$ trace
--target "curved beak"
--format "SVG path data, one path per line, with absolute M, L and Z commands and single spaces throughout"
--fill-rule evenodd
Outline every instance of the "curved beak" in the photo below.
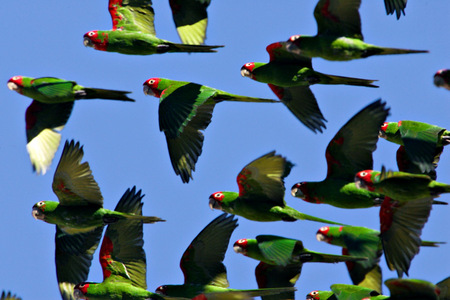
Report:
M 379 130 L 378 137 L 381 138 L 386 138 L 387 136 L 385 132 L 381 130 Z
M 143 91 L 145 95 L 155 96 L 154 92 L 152 90 L 149 86 L 145 85 L 143 87 Z
M 246 77 L 247 77 L 251 78 L 252 76 L 251 72 L 243 66 L 240 71 L 241 75 L 241 76 Z
M 90 38 L 86 37 L 84 37 L 83 42 L 84 46 L 89 47 L 94 47 L 94 45 Z
M 13 91 L 17 91 L 19 88 L 17 84 L 13 82 L 8 82 L 7 85 L 8 88 Z
M 85 299 L 85 297 L 81 291 L 77 289 L 75 289 L 73 293 L 74 298 L 77 300 L 81 299 Z
M 317 241 L 321 242 L 323 241 L 327 241 L 327 239 L 325 235 L 321 233 L 317 233 L 316 236 Z
M 35 220 L 44 220 L 44 215 L 37 207 L 33 207 L 32 211 L 32 215 Z
M 295 197 L 302 198 L 304 197 L 304 195 L 302 191 L 297 187 L 298 183 L 294 185 L 293 186 L 291 189 L 291 195 Z
M 212 210 L 216 209 L 221 210 L 222 210 L 221 207 L 220 203 L 218 202 L 213 198 L 209 198 L 209 208 Z
M 356 176 L 355 177 L 354 179 L 356 187 L 360 189 L 364 189 L 368 190 L 368 187 L 364 181 L 360 178 Z
M 233 248 L 233 249 L 236 253 L 243 254 L 245 255 L 245 251 L 242 247 L 238 245 L 234 245 Z

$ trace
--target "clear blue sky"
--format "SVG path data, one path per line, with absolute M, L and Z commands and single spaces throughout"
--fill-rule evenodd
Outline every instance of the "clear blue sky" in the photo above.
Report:
M 3 2 L 3 28 L 0 77 L 4 84 L 0 91 L 2 171 L 0 177 L 2 212 L 0 222 L 0 290 L 11 290 L 27 300 L 59 299 L 54 262 L 54 226 L 34 220 L 31 215 L 32 205 L 41 200 L 57 200 L 51 189 L 53 174 L 62 150 L 57 151 L 53 165 L 45 176 L 37 176 L 32 172 L 26 148 L 24 113 L 31 100 L 7 89 L 6 81 L 15 74 L 35 77 L 50 76 L 73 80 L 84 86 L 132 91 L 136 103 L 95 100 L 77 102 L 62 135 L 62 140 L 74 139 L 84 144 L 85 156 L 102 191 L 105 208 L 113 209 L 125 190 L 135 185 L 145 193 L 143 214 L 163 217 L 167 223 L 144 226 L 148 287 L 150 291 L 163 284 L 181 284 L 184 280 L 178 262 L 192 239 L 221 212 L 208 210 L 208 198 L 211 193 L 222 190 L 237 191 L 236 177 L 241 168 L 254 159 L 272 150 L 285 156 L 296 165 L 286 180 L 286 200 L 289 205 L 305 213 L 354 225 L 379 229 L 378 208 L 346 210 L 324 205 L 309 204 L 290 195 L 290 186 L 299 181 L 319 181 L 326 176 L 325 147 L 340 127 L 359 110 L 380 96 L 392 108 L 388 121 L 408 119 L 449 127 L 450 91 L 434 87 L 432 79 L 436 70 L 450 67 L 448 22 L 450 2 L 446 0 L 409 1 L 405 14 L 398 22 L 394 16 L 386 16 L 383 1 L 364 1 L 360 10 L 364 37 L 367 42 L 383 46 L 430 50 L 430 54 L 420 54 L 374 57 L 348 62 L 331 62 L 320 59 L 313 59 L 313 68 L 323 73 L 372 79 L 378 79 L 379 89 L 345 86 L 313 86 L 312 89 L 327 120 L 327 130 L 322 134 L 314 134 L 299 122 L 282 104 L 221 103 L 216 106 L 212 122 L 205 132 L 205 142 L 192 183 L 183 184 L 170 165 L 164 134 L 158 131 L 158 99 L 143 95 L 142 83 L 152 76 L 199 83 L 237 94 L 269 98 L 276 97 L 265 84 L 241 77 L 239 70 L 243 64 L 252 61 L 269 61 L 264 47 L 273 42 L 285 40 L 293 34 L 315 35 L 317 27 L 312 12 L 317 1 L 213 1 L 209 9 L 209 24 L 206 43 L 212 45 L 226 45 L 216 54 L 170 54 L 147 56 L 131 56 L 97 51 L 83 46 L 82 34 L 95 29 L 110 29 L 112 25 L 107 8 L 107 1 L 19 1 Z M 323 224 L 307 221 L 258 223 L 239 218 L 239 226 L 232 235 L 225 261 L 231 288 L 257 288 L 253 272 L 258 262 L 233 252 L 232 245 L 237 239 L 254 237 L 259 234 L 274 234 L 303 240 L 305 247 L 317 251 L 339 254 L 340 248 L 316 241 L 315 233 Z M 305 264 L 298 285 L 297 300 L 313 290 L 328 289 L 332 283 L 351 283 L 344 264 L 312 264 Z M 449 244 L 436 249 L 422 249 L 412 263 L 409 277 L 438 282 L 450 274 Z M 423 231 L 422 239 L 448 242 L 449 207 L 435 207 Z M 155 24 L 158 37 L 179 43 L 167 1 L 153 1 L 156 14 Z M 374 169 L 395 168 L 395 146 L 381 139 L 374 154 Z M 442 155 L 438 170 L 438 181 L 450 183 L 450 154 L 447 148 Z M 96 253 L 89 276 L 89 281 L 102 281 L 102 274 Z M 388 270 L 383 256 L 381 263 L 384 279 L 396 277 L 396 273 Z M 443 195 L 440 200 L 449 201 L 449 196 Z

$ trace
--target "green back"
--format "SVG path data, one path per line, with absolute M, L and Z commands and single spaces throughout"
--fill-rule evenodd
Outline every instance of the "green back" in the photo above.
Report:
M 294 247 L 297 251 L 299 247 L 303 250 L 303 246 L 301 241 L 285 238 L 279 236 L 269 235 L 260 235 L 256 237 L 258 243 L 258 247 L 261 252 L 266 259 L 265 262 L 277 265 L 285 266 L 292 263 L 292 257 L 294 253 Z
M 109 10 L 112 20 L 114 30 L 139 31 L 147 34 L 156 35 L 154 27 L 154 11 L 152 7 L 152 0 L 109 0 Z

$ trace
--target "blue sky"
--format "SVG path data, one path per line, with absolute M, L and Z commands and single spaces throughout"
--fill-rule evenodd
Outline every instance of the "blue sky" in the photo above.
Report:
M 150 291 L 163 284 L 181 284 L 184 280 L 178 262 L 192 239 L 221 212 L 208 210 L 208 198 L 211 193 L 222 190 L 237 191 L 236 177 L 241 168 L 254 159 L 272 150 L 285 156 L 296 165 L 286 180 L 286 203 L 305 213 L 354 225 L 379 229 L 378 208 L 347 210 L 324 205 L 309 204 L 290 195 L 290 186 L 299 181 L 321 181 L 326 175 L 325 147 L 340 127 L 358 111 L 380 97 L 392 108 L 388 121 L 414 120 L 449 127 L 450 92 L 432 85 L 433 74 L 440 68 L 450 68 L 449 55 L 448 17 L 450 1 L 408 1 L 406 13 L 398 22 L 394 16 L 386 16 L 383 1 L 363 1 L 360 11 L 365 42 L 383 46 L 430 50 L 429 54 L 396 55 L 375 57 L 347 62 L 333 62 L 313 58 L 313 68 L 324 73 L 378 80 L 379 89 L 345 86 L 313 86 L 312 90 L 328 123 L 324 134 L 314 134 L 299 122 L 282 104 L 221 103 L 216 106 L 212 122 L 205 132 L 205 142 L 192 183 L 184 184 L 171 168 L 164 135 L 158 127 L 158 99 L 143 95 L 142 83 L 153 76 L 199 83 L 237 94 L 268 98 L 276 97 L 266 85 L 240 76 L 241 65 L 251 61 L 269 61 L 265 48 L 270 43 L 285 40 L 293 34 L 315 35 L 317 27 L 312 12 L 317 1 L 285 0 L 276 4 L 272 1 L 213 1 L 209 9 L 209 22 L 206 44 L 226 46 L 216 54 L 170 54 L 147 56 L 131 56 L 97 51 L 83 46 L 83 34 L 94 29 L 111 29 L 111 24 L 106 1 L 42 2 L 20 0 L 3 2 L 3 46 L 1 50 L 0 78 L 5 84 L 0 90 L 2 141 L 0 148 L 3 170 L 0 175 L 2 206 L 0 240 L 0 290 L 10 290 L 26 299 L 59 299 L 54 262 L 54 226 L 31 218 L 32 205 L 41 200 L 57 200 L 51 189 L 53 174 L 63 147 L 57 151 L 52 167 L 45 176 L 33 174 L 26 149 L 24 114 L 31 100 L 7 89 L 6 81 L 15 74 L 35 77 L 52 76 L 76 81 L 83 86 L 132 91 L 135 103 L 95 100 L 77 102 L 62 135 L 62 140 L 74 139 L 84 144 L 85 156 L 102 191 L 105 208 L 113 209 L 126 189 L 135 185 L 145 193 L 143 213 L 164 218 L 168 222 L 145 226 L 144 237 L 147 256 L 147 283 Z M 253 272 L 258 262 L 233 252 L 232 243 L 241 238 L 252 238 L 260 234 L 274 234 L 302 240 L 307 249 L 338 254 L 339 248 L 315 241 L 315 233 L 323 224 L 308 221 L 260 223 L 239 218 L 239 226 L 233 233 L 225 260 L 231 288 L 257 288 Z M 297 286 L 297 300 L 313 290 L 328 289 L 332 283 L 351 283 L 344 264 L 312 264 L 305 264 Z M 450 274 L 449 245 L 434 249 L 422 249 L 410 268 L 410 277 L 437 282 Z M 422 235 L 422 239 L 448 242 L 449 208 L 440 206 L 433 209 Z M 156 36 L 179 43 L 167 1 L 154 1 Z M 395 170 L 395 146 L 381 139 L 374 154 L 374 169 L 380 169 L 382 165 Z M 445 149 L 438 168 L 438 181 L 450 183 L 450 156 Z M 96 254 L 89 275 L 89 281 L 102 281 L 101 269 Z M 383 257 L 381 263 L 384 279 L 396 277 L 396 273 L 388 270 Z M 449 196 L 443 195 L 440 200 L 449 201 Z

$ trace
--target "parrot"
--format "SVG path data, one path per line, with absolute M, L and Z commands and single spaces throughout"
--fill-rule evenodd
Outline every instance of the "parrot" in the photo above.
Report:
M 434 84 L 438 87 L 442 87 L 448 90 L 450 90 L 450 69 L 442 69 L 438 71 L 437 71 L 434 76 Z
M 395 11 L 397 20 L 401 17 L 401 14 L 405 15 L 404 9 L 405 9 L 407 4 L 407 0 L 384 0 L 386 10 L 386 14 L 389 15 L 394 14 L 394 10 Z
M 255 274 L 257 282 L 259 288 L 267 288 L 290 287 L 294 287 L 295 283 L 296 283 L 300 276 L 302 264 L 294 264 L 283 266 L 274 265 L 265 263 L 261 261 L 255 269 Z M 272 300 L 291 299 L 295 299 L 295 296 L 293 292 L 285 292 L 277 295 L 263 296 L 261 300 Z
M 184 297 L 193 298 L 203 293 L 240 292 L 245 293 L 246 297 L 254 297 L 262 295 L 269 295 L 289 291 L 296 291 L 292 287 L 257 290 L 244 290 L 228 289 L 229 284 L 226 273 L 226 268 L 223 262 L 231 234 L 238 225 L 234 215 L 229 216 L 225 213 L 223 213 L 208 224 L 194 239 L 185 251 L 181 259 L 180 264 L 185 280 L 183 285 L 164 285 L 160 286 L 156 289 L 156 293 L 162 296 L 177 297 Z
M 259 235 L 254 239 L 240 239 L 234 243 L 233 248 L 235 252 L 262 262 L 269 264 L 281 266 L 285 266 L 293 264 L 299 264 L 301 265 L 306 262 L 317 262 L 332 263 L 352 261 L 360 261 L 367 260 L 367 257 L 358 256 L 338 255 L 327 254 L 311 251 L 305 248 L 304 247 L 302 241 L 273 235 Z
M 286 50 L 286 42 L 278 42 L 270 44 L 265 48 L 270 57 L 270 63 L 252 62 L 244 64 L 241 69 L 241 75 L 263 83 L 267 83 L 271 89 L 277 96 L 291 111 L 302 123 L 314 132 L 318 131 L 322 132 L 322 127 L 326 128 L 324 122 L 325 120 L 318 106 L 316 99 L 309 86 L 315 84 L 342 84 L 372 87 L 379 87 L 371 83 L 375 80 L 370 80 L 329 75 L 313 71 L 311 58 L 290 53 Z
M 304 214 L 286 205 L 284 198 L 285 191 L 284 178 L 289 175 L 291 169 L 294 165 L 281 155 L 276 155 L 274 150 L 254 160 L 243 168 L 237 176 L 237 181 L 239 188 L 239 192 L 224 191 L 216 192 L 210 195 L 209 200 L 209 207 L 233 214 L 238 215 L 250 220 L 263 222 L 274 221 L 287 221 L 306 220 L 331 224 L 343 225 L 339 223 Z
M 21 300 L 23 299 L 15 295 L 8 291 L 7 293 L 4 291 L 3 290 L 0 296 L 0 300 Z
M 324 291 L 314 290 L 306 295 L 306 299 L 309 300 L 338 300 L 332 291 Z
M 160 54 L 170 52 L 216 52 L 215 48 L 224 47 L 219 45 L 212 46 L 204 45 L 193 45 L 173 43 L 169 41 L 157 38 L 154 26 L 154 11 L 151 0 L 109 0 L 109 10 L 112 20 L 113 26 L 112 30 L 93 30 L 85 33 L 83 42 L 86 47 L 92 47 L 97 50 L 103 51 L 114 52 L 131 55 L 143 55 Z
M 344 226 L 340 227 L 334 226 L 323 226 L 317 232 L 316 237 L 318 241 L 323 241 L 333 245 L 342 247 L 342 254 L 356 256 L 364 256 L 369 259 L 365 261 L 352 262 L 346 263 L 353 284 L 376 290 L 380 295 L 382 292 L 382 274 L 381 269 L 378 263 L 379 259 L 382 254 L 382 244 L 380 238 L 380 232 L 376 230 L 364 227 L 352 226 Z M 443 242 L 422 241 L 421 246 L 437 247 Z
M 213 110 L 216 103 L 223 101 L 233 101 L 271 103 L 280 102 L 276 100 L 249 97 L 232 94 L 213 88 L 194 83 L 173 80 L 161 78 L 150 78 L 144 82 L 143 87 L 144 94 L 153 96 L 160 98 L 159 111 L 158 110 L 160 131 L 165 133 L 170 159 L 175 173 L 180 176 L 183 183 L 188 183 L 192 176 L 192 171 L 195 171 L 195 165 L 202 151 L 204 136 L 201 131 L 205 130 L 211 121 Z
M 144 240 L 143 242 L 142 196 L 139 191 L 136 195 L 134 190 L 122 198 L 114 210 L 123 214 L 136 216 L 140 218 L 125 218 L 108 224 L 102 243 L 100 251 L 100 262 L 103 273 L 103 282 L 99 283 L 80 281 L 73 289 L 73 295 L 75 299 L 103 300 L 114 299 L 118 300 L 123 299 L 132 299 L 136 300 L 153 299 L 163 300 L 164 298 L 154 293 L 147 291 L 146 272 L 146 256 L 143 248 Z
M 88 274 L 93 254 L 97 247 L 102 234 L 104 225 L 114 223 L 122 219 L 138 220 L 148 223 L 160 222 L 165 220 L 157 217 L 149 217 L 118 211 L 113 211 L 103 208 L 103 199 L 98 184 L 94 179 L 88 162 L 81 163 L 84 154 L 83 147 L 73 141 L 66 141 L 61 157 L 54 176 L 52 186 L 54 193 L 58 196 L 60 203 L 52 201 L 40 201 L 33 206 L 32 214 L 35 219 L 56 225 L 55 243 L 56 247 L 55 254 L 56 271 L 61 294 L 64 300 L 72 299 L 71 296 L 74 285 L 87 279 Z M 125 192 L 119 203 L 126 203 L 136 198 L 141 200 L 141 191 L 136 192 L 136 188 L 134 187 Z
M 131 92 L 91 88 L 83 87 L 75 82 L 52 77 L 45 77 L 35 78 L 23 76 L 14 76 L 7 81 L 8 88 L 23 95 L 33 99 L 25 114 L 27 144 L 27 148 L 34 171 L 38 174 L 45 174 L 50 166 L 61 140 L 61 131 L 69 119 L 75 100 L 86 99 L 108 99 L 135 102 L 126 95 Z
M 384 196 L 378 193 L 362 190 L 357 188 L 354 181 L 355 173 L 373 166 L 372 152 L 376 149 L 376 143 L 378 139 L 378 131 L 381 125 L 385 121 L 390 109 L 385 107 L 386 103 L 377 100 L 364 108 L 354 116 L 342 127 L 328 144 L 325 155 L 328 167 L 326 178 L 320 182 L 300 182 L 295 184 L 291 189 L 292 196 L 300 198 L 311 203 L 324 203 L 343 208 L 366 208 L 380 205 L 382 203 Z
M 319 0 L 314 10 L 314 16 L 316 20 L 318 28 L 318 33 L 314 36 L 295 35 L 290 37 L 287 42 L 287 48 L 291 51 L 304 56 L 311 57 L 320 57 L 327 60 L 336 61 L 346 61 L 364 58 L 375 55 L 399 54 L 418 53 L 428 53 L 428 50 L 416 50 L 389 48 L 382 47 L 370 44 L 364 42 L 361 30 L 361 23 L 359 11 L 361 0 L 346 0 L 342 1 L 334 0 Z
M 438 126 L 422 122 L 406 120 L 404 120 L 397 122 L 384 122 L 379 131 L 379 137 L 380 137 L 404 147 L 404 151 L 406 152 L 406 159 L 419 168 L 420 173 L 429 173 L 435 169 L 439 160 L 443 147 L 450 144 L 450 131 Z M 399 167 L 400 170 L 405 169 L 400 162 Z
M 172 13 L 179 37 L 184 44 L 197 45 L 203 44 L 206 36 L 206 30 L 208 22 L 207 8 L 210 4 L 211 0 L 169 0 Z

